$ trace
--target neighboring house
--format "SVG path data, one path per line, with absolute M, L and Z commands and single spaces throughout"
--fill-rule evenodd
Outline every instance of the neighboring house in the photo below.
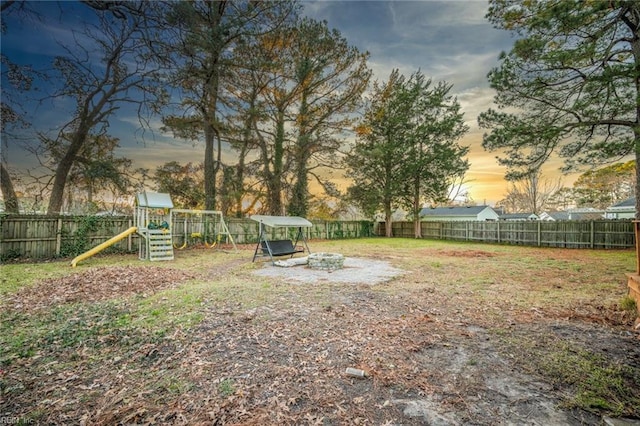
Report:
M 556 212 L 544 212 L 540 214 L 540 220 L 547 221 L 554 221 L 577 220 L 600 220 L 604 218 L 604 211 L 598 210 L 591 208 L 586 208 L 584 209 L 574 209 L 566 211 Z
M 553 216 L 565 212 L 542 212 L 539 216 L 539 220 L 544 221 L 551 221 L 560 220 Z
M 429 221 L 496 221 L 499 219 L 499 215 L 494 211 L 492 207 L 485 205 L 480 206 L 464 206 L 427 208 L 423 208 L 420 213 L 422 220 Z
M 534 213 L 514 213 L 512 214 L 500 214 L 499 216 L 499 220 L 510 221 L 531 221 L 540 220 L 539 216 Z
M 635 207 L 636 201 L 635 196 L 628 199 L 618 203 L 606 209 L 605 214 L 606 219 L 635 219 L 636 215 L 636 211 Z

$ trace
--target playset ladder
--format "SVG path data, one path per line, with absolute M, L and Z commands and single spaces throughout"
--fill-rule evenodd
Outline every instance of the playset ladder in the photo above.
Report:
M 142 260 L 158 261 L 169 260 L 174 260 L 174 255 L 171 232 L 164 230 L 154 230 L 146 229 L 139 232 L 144 241 L 140 242 L 139 258 Z

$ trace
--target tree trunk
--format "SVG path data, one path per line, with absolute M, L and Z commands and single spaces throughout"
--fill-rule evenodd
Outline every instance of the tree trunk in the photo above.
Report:
M 289 214 L 296 216 L 306 217 L 308 208 L 308 186 L 307 163 L 309 159 L 309 140 L 311 135 L 308 134 L 308 95 L 306 90 L 303 90 L 298 116 L 298 120 L 299 125 L 298 132 L 298 136 L 295 148 L 295 163 L 294 163 L 296 178 L 292 193 L 292 197 L 288 209 Z
M 282 181 L 284 153 L 285 123 L 285 113 L 283 109 L 279 109 L 277 114 L 276 133 L 274 142 L 273 165 L 273 170 L 267 183 L 268 201 L 270 214 L 275 215 L 280 215 L 284 214 L 282 202 Z
M 414 234 L 414 238 L 418 239 L 422 238 L 421 227 L 420 213 L 421 209 L 420 196 L 420 182 L 419 177 L 416 177 L 414 181 L 413 206 Z
M 307 164 L 309 160 L 308 140 L 309 136 L 307 135 L 301 135 L 298 139 L 296 150 L 296 160 L 294 165 L 296 178 L 292 192 L 292 199 L 288 207 L 289 214 L 295 216 L 306 217 L 308 213 L 308 200 L 309 196 Z
M 240 218 L 243 216 L 243 205 L 242 205 L 244 189 L 244 174 L 246 151 L 246 144 L 243 146 L 239 155 L 239 159 L 235 178 L 234 193 L 235 210 L 234 215 L 235 217 Z
M 393 237 L 392 226 L 392 212 L 390 203 L 385 203 L 385 236 L 389 238 Z
M 640 221 L 640 130 L 636 127 L 634 128 L 635 146 L 635 155 L 636 165 L 635 172 L 636 176 L 635 195 L 635 219 Z M 638 120 L 640 120 L 640 105 L 638 108 Z
M 248 115 L 244 122 L 243 134 L 237 167 L 237 172 L 235 175 L 234 196 L 235 210 L 234 215 L 238 218 L 242 218 L 244 209 L 242 204 L 244 192 L 244 182 L 245 162 L 251 138 L 254 111 L 255 105 L 256 91 L 253 90 Z
M 219 77 L 218 62 L 216 57 L 212 66 L 213 70 L 212 74 L 207 84 L 208 97 L 207 102 L 203 111 L 205 144 L 204 165 L 204 176 L 205 210 L 216 210 L 216 181 L 221 151 L 219 136 L 216 119 L 218 93 L 219 89 Z M 216 140 L 218 145 L 216 150 Z
M 11 177 L 7 169 L 5 168 L 4 163 L 0 163 L 0 185 L 4 201 L 5 201 L 5 212 L 8 213 L 18 214 L 20 212 L 19 201 L 13 185 Z
M 66 186 L 68 175 L 76 159 L 77 155 L 85 141 L 89 130 L 87 126 L 83 126 L 75 133 L 71 139 L 71 143 L 65 154 L 61 159 L 56 169 L 50 198 L 47 210 L 48 215 L 60 214 L 63 202 L 64 191 Z
M 631 25 L 629 28 L 635 36 L 631 42 L 631 49 L 633 54 L 635 73 L 635 80 L 634 82 L 636 106 L 636 113 L 635 126 L 632 127 L 634 135 L 634 141 L 636 168 L 635 199 L 635 219 L 640 221 L 640 130 L 637 125 L 640 125 L 640 37 L 637 36 L 640 23 L 636 21 L 635 25 Z M 638 11 L 638 6 L 633 4 L 633 8 L 636 16 Z
M 292 195 L 292 199 L 289 204 L 288 213 L 294 216 L 306 217 L 308 213 L 308 179 L 306 165 L 306 160 L 298 160 L 296 167 L 296 181 L 293 188 Z
M 205 210 L 215 210 L 216 186 L 216 179 L 214 153 L 214 131 L 210 123 L 205 123 L 204 133 L 205 137 L 204 169 L 204 180 L 205 202 Z

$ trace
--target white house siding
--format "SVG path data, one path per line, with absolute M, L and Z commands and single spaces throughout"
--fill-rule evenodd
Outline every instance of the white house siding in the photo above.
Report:
M 465 208 L 455 208 L 455 210 L 446 208 L 441 208 L 437 211 L 431 211 L 427 214 L 422 216 L 422 221 L 486 221 L 488 220 L 493 221 L 498 220 L 499 216 L 491 207 L 488 206 L 480 210 L 477 208 L 471 207 L 469 212 L 459 212 Z M 466 214 L 458 214 L 460 213 L 468 213 Z M 441 210 L 443 213 L 439 214 Z
M 473 216 L 458 216 L 445 215 L 441 216 L 427 216 L 422 218 L 423 221 L 469 221 L 480 220 Z
M 489 220 L 493 221 L 499 219 L 499 215 L 491 208 L 487 207 L 478 214 L 478 218 L 475 220 L 485 221 Z
M 616 210 L 615 208 L 611 208 L 606 211 L 606 218 L 609 219 L 635 219 L 635 210 L 624 209 Z

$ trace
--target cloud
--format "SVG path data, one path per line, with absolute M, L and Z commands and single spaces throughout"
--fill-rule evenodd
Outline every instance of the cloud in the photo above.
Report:
M 305 2 L 305 13 L 313 18 L 327 21 L 329 26 L 338 29 L 349 43 L 371 53 L 369 64 L 376 80 L 386 81 L 394 68 L 407 76 L 418 70 L 434 82 L 445 81 L 453 86 L 451 94 L 457 97 L 470 130 L 460 143 L 471 148 L 468 156 L 471 166 L 467 174 L 471 194 L 475 200 L 495 203 L 505 196 L 507 184 L 504 180 L 505 169 L 497 164 L 496 153 L 486 152 L 482 147 L 482 135 L 486 131 L 478 127 L 477 118 L 480 113 L 493 106 L 494 91 L 490 88 L 486 76 L 491 69 L 497 66 L 500 52 L 510 49 L 514 40 L 509 33 L 493 28 L 485 18 L 489 4 L 483 1 L 317 1 Z
M 485 152 L 481 145 L 483 130 L 477 126 L 477 116 L 492 106 L 494 93 L 487 81 L 486 74 L 497 65 L 500 52 L 511 48 L 514 40 L 509 33 L 493 28 L 485 18 L 489 3 L 483 0 L 411 1 L 304 1 L 304 14 L 312 18 L 327 21 L 329 27 L 339 30 L 348 43 L 370 53 L 369 66 L 374 74 L 373 78 L 382 81 L 387 80 L 392 70 L 397 69 L 406 76 L 418 70 L 435 83 L 445 81 L 453 85 L 452 93 L 460 103 L 470 132 L 460 142 L 470 147 L 469 159 L 471 167 L 468 173 L 469 187 L 474 199 L 495 202 L 502 198 L 507 185 L 503 178 L 504 170 L 495 159 L 496 153 Z M 83 17 L 80 13 L 91 13 L 83 4 L 70 2 L 32 2 L 42 12 L 45 20 L 23 22 L 24 30 L 13 31 L 19 27 L 18 22 L 10 22 L 9 31 L 1 40 L 3 53 L 38 64 L 50 63 L 52 55 L 60 53 L 59 42 L 72 42 L 72 29 L 79 29 L 78 23 Z M 148 130 L 142 132 L 135 112 L 123 106 L 111 122 L 109 132 L 121 140 L 117 154 L 134 160 L 134 167 L 154 169 L 168 161 L 201 162 L 204 155 L 204 143 L 181 140 L 161 130 L 162 124 L 158 118 L 153 119 Z M 45 130 L 58 128 L 73 109 L 68 100 L 43 104 L 38 111 L 38 124 Z M 234 153 L 224 144 L 223 157 L 227 163 L 235 163 Z M 548 166 L 548 173 L 556 176 L 560 163 L 556 162 Z M 66 12 L 62 17 L 60 3 Z M 12 148 L 12 158 L 17 158 Z

